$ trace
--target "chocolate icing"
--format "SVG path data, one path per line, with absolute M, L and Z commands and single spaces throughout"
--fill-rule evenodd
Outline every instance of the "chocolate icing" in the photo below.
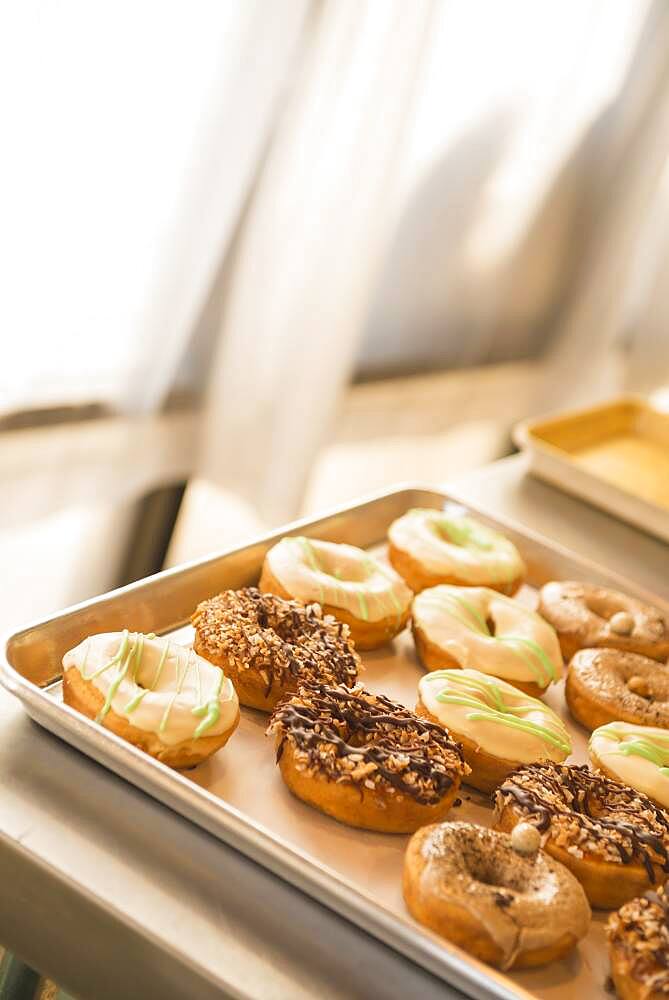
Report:
M 669 815 L 644 795 L 620 783 L 594 773 L 585 765 L 564 765 L 547 762 L 520 767 L 498 789 L 498 808 L 510 799 L 541 832 L 553 836 L 556 821 L 563 817 L 574 819 L 587 835 L 587 839 L 595 847 L 610 847 L 617 851 L 621 863 L 642 862 L 652 883 L 657 882 L 657 866 L 669 873 Z M 618 819 L 609 818 L 611 813 L 619 815 Z
M 436 803 L 449 791 L 456 779 L 467 771 L 460 745 L 452 740 L 444 728 L 419 717 L 401 705 L 383 696 L 372 694 L 359 687 L 351 691 L 320 684 L 305 684 L 296 695 L 282 701 L 272 715 L 268 732 L 278 733 L 277 762 L 288 740 L 303 757 L 306 768 L 324 773 L 333 780 L 382 782 L 423 804 Z

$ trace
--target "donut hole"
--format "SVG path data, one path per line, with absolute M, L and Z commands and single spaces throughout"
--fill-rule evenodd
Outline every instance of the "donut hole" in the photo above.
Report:
M 590 612 L 603 620 L 608 621 L 616 614 L 620 612 L 626 612 L 629 610 L 625 601 L 617 600 L 613 594 L 602 595 L 589 593 L 584 596 L 584 601 L 585 605 Z
M 468 874 L 478 883 L 500 890 L 508 890 L 514 893 L 521 892 L 523 887 L 517 870 L 502 865 L 496 864 L 490 859 L 477 856 L 471 859 L 466 858 Z
M 496 622 L 492 617 L 488 616 L 485 621 L 486 627 L 490 635 L 494 637 L 496 634 Z

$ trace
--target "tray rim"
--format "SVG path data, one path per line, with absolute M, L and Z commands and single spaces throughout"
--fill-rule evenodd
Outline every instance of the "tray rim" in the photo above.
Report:
M 501 973 L 479 962 L 427 930 L 373 902 L 342 876 L 309 861 L 286 841 L 226 802 L 62 703 L 10 665 L 6 651 L 11 641 L 74 613 L 146 587 L 159 578 L 181 575 L 190 568 L 214 563 L 259 544 L 268 544 L 281 537 L 392 497 L 406 496 L 408 504 L 422 494 L 434 501 L 460 503 L 470 511 L 553 551 L 556 555 L 578 562 L 587 572 L 589 568 L 658 605 L 669 607 L 666 601 L 609 570 L 505 516 L 493 514 L 457 497 L 457 491 L 422 483 L 404 483 L 336 507 L 312 517 L 302 518 L 263 535 L 250 537 L 244 544 L 230 547 L 97 596 L 9 632 L 0 645 L 0 684 L 19 699 L 28 714 L 51 732 L 189 820 L 415 962 L 444 980 L 445 969 L 453 976 L 445 981 L 475 998 L 496 997 L 502 1000 L 518 1000 L 535 996 Z

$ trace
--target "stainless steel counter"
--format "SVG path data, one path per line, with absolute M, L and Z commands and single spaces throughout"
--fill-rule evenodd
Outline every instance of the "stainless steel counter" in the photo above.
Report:
M 261 998 L 388 998 L 418 996 L 423 1000 L 450 995 L 441 983 L 320 906 L 31 723 L 11 696 L 0 690 L 0 941 L 75 995 L 90 1000 L 201 998 L 226 996 Z M 668 547 L 524 475 L 524 459 L 513 458 L 448 483 L 451 493 L 518 520 L 669 598 Z

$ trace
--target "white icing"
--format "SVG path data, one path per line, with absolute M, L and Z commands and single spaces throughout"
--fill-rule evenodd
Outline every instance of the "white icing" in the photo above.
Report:
M 230 728 L 238 712 L 238 698 L 230 680 L 222 677 L 221 670 L 198 655 L 192 650 L 163 638 L 151 638 L 130 632 L 126 647 L 130 656 L 128 667 L 111 700 L 112 710 L 137 728 L 156 734 L 165 745 L 172 746 L 193 738 L 204 717 L 193 712 L 217 699 L 220 713 L 218 720 L 207 728 L 203 736 L 219 735 Z M 121 650 L 125 634 L 120 632 L 95 634 L 65 654 L 62 664 L 65 670 L 73 667 L 107 699 L 126 658 L 106 668 Z M 139 640 L 144 640 L 138 665 L 133 655 Z M 135 708 L 127 709 L 141 695 Z
M 430 672 L 419 681 L 420 699 L 427 710 L 457 738 L 462 736 L 472 741 L 484 751 L 502 759 L 520 763 L 531 763 L 541 760 L 563 761 L 571 751 L 570 739 L 563 723 L 554 711 L 542 702 L 525 694 L 507 683 L 471 669 L 455 669 Z M 530 726 L 542 727 L 530 732 Z M 462 700 L 457 701 L 443 700 L 451 698 Z M 518 721 L 525 728 L 517 728 Z
M 589 747 L 593 763 L 604 767 L 618 780 L 638 791 L 642 792 L 664 807 L 669 808 L 669 774 L 662 772 L 669 764 L 669 731 L 659 728 L 643 726 L 621 722 L 614 722 L 598 728 L 591 735 Z M 629 753 L 640 740 L 652 745 L 662 763 L 656 762 L 636 753 Z
M 409 511 L 391 525 L 388 535 L 391 542 L 397 549 L 406 552 L 432 574 L 456 578 L 470 584 L 497 584 L 510 582 L 525 575 L 525 566 L 514 544 L 502 535 L 469 517 L 453 515 L 434 509 L 416 509 Z
M 303 602 L 317 602 L 346 610 L 359 619 L 374 622 L 393 616 L 400 618 L 407 611 L 413 595 L 399 575 L 391 568 L 362 550 L 353 546 L 297 537 L 286 537 L 269 550 L 266 557 L 269 568 L 274 576 L 291 596 Z
M 461 667 L 468 667 L 509 680 L 537 682 L 542 687 L 561 677 L 563 665 L 558 639 L 554 629 L 538 615 L 512 599 L 487 588 L 441 585 L 425 590 L 414 598 L 413 615 L 415 624 L 429 641 L 453 657 Z M 490 619 L 493 623 L 493 634 L 488 633 L 486 623 Z

